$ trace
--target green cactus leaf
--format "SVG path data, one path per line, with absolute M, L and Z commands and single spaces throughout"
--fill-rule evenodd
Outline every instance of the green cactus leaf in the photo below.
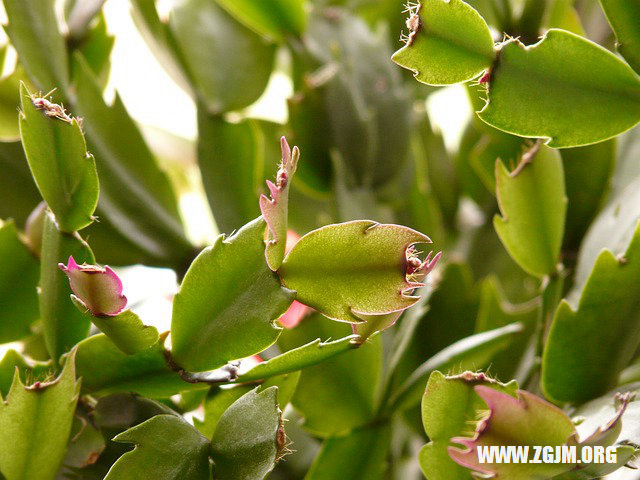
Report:
M 617 49 L 635 71 L 640 74 L 640 5 L 636 2 L 631 2 L 623 0 L 599 0 L 611 25 L 616 35 L 617 45 Z
M 4 401 L 0 397 L 0 429 L 3 433 L 0 439 L 0 469 L 9 480 L 30 478 L 48 480 L 54 479 L 64 457 L 72 425 L 74 413 L 80 390 L 80 382 L 76 380 L 73 354 L 67 358 L 66 365 L 59 377 L 51 381 L 38 382 L 28 386 L 24 385 L 18 374 L 15 375 L 11 389 Z
M 313 231 L 302 237 L 285 258 L 279 273 L 284 284 L 296 292 L 296 298 L 303 303 L 314 308 L 332 319 L 354 323 L 363 322 L 357 314 L 378 315 L 404 310 L 414 304 L 419 298 L 406 293 L 419 285 L 408 280 L 406 271 L 407 265 L 406 252 L 409 246 L 418 243 L 430 243 L 430 238 L 409 228 L 363 220 L 331 225 Z
M 93 222 L 93 214 L 98 203 L 99 189 L 98 175 L 94 158 L 87 150 L 85 139 L 77 119 L 66 114 L 61 106 L 55 105 L 48 99 L 39 99 L 38 94 L 33 94 L 22 84 L 20 94 L 21 101 L 20 126 L 20 133 L 27 160 L 36 183 L 44 199 L 55 215 L 57 223 L 61 231 L 70 233 L 80 230 Z
M 133 443 L 136 447 L 118 459 L 110 469 L 104 480 L 160 479 L 173 480 L 189 479 L 196 480 L 207 480 L 211 479 L 209 460 L 210 442 L 190 424 L 178 416 L 164 414 L 155 416 L 148 420 L 114 437 L 114 441 L 122 443 Z
M 392 58 L 398 65 L 413 71 L 417 80 L 430 85 L 448 85 L 472 80 L 491 67 L 495 57 L 494 44 L 489 28 L 484 19 L 469 5 L 461 0 L 422 0 L 409 10 L 410 17 L 407 22 L 409 33 L 406 41 L 407 45 L 395 53 Z
M 292 34 L 299 36 L 304 32 L 307 23 L 306 4 L 305 0 L 266 0 L 259 2 L 251 0 L 215 0 L 226 9 L 240 21 L 257 32 L 272 39 L 281 40 Z
M 439 371 L 434 371 L 429 378 L 426 389 L 422 398 L 422 416 L 424 429 L 431 441 L 422 448 L 419 457 L 420 464 L 424 474 L 433 480 L 471 480 L 470 471 L 456 463 L 449 457 L 448 448 L 451 444 L 450 439 L 473 431 L 477 422 L 477 411 L 483 409 L 482 399 L 474 392 L 474 386 L 483 385 L 514 396 L 518 386 L 515 380 L 507 384 L 502 384 L 482 374 L 475 374 L 468 372 L 454 376 L 445 376 Z
M 81 263 L 95 264 L 95 260 L 89 246 L 77 235 L 71 235 L 59 231 L 56 225 L 56 221 L 51 213 L 47 213 L 44 222 L 39 290 L 39 304 L 45 342 L 51 358 L 57 359 L 89 334 L 90 322 L 69 300 L 70 289 L 68 279 L 58 267 L 58 263 L 65 263 L 71 255 Z
M 209 370 L 222 366 L 228 362 L 258 353 L 273 344 L 283 330 L 274 324 L 275 320 L 284 313 L 293 300 L 293 293 L 282 286 L 276 274 L 267 267 L 264 255 L 264 234 L 266 223 L 260 216 L 229 238 L 220 235 L 214 245 L 203 250 L 190 267 L 174 300 L 171 332 L 174 358 L 177 364 L 188 370 L 196 371 Z
M 273 66 L 275 46 L 266 42 L 263 38 L 243 26 L 212 0 L 187 0 L 178 3 L 172 10 L 169 19 L 168 26 L 174 40 L 177 57 L 182 59 L 184 69 L 201 104 L 212 114 L 218 114 L 247 107 L 258 99 L 266 88 Z
M 0 322 L 0 343 L 8 343 L 27 336 L 30 332 L 29 326 L 39 318 L 37 288 L 39 273 L 38 263 L 33 254 L 21 240 L 13 221 L 0 222 L 0 257 L 3 263 L 0 273 Z
M 278 387 L 271 387 L 264 390 L 259 387 L 242 396 L 231 405 L 219 419 L 211 442 L 211 451 L 214 462 L 214 474 L 216 478 L 235 480 L 253 479 L 262 480 L 272 471 L 285 448 L 284 426 L 278 402 Z
M 640 245 L 640 222 L 624 255 L 615 256 L 610 250 L 604 250 L 599 254 L 592 271 L 582 291 L 576 291 L 569 299 L 574 299 L 579 295 L 577 306 L 565 300 L 558 307 L 545 345 L 542 367 L 542 386 L 547 396 L 559 402 L 581 403 L 599 396 L 614 386 L 619 374 L 632 358 L 640 342 Z
M 551 29 L 545 35 L 542 40 L 534 45 L 526 47 L 516 40 L 512 40 L 502 45 L 498 58 L 492 69 L 489 82 L 487 104 L 478 114 L 486 123 L 506 132 L 525 137 L 549 139 L 548 145 L 555 148 L 579 146 L 604 141 L 628 130 L 640 121 L 640 77 L 621 60 L 600 46 L 584 38 L 563 30 Z
M 511 256 L 526 272 L 536 276 L 542 276 L 555 271 L 559 258 L 565 222 L 567 200 L 565 194 L 564 175 L 560 156 L 557 152 L 542 146 L 536 153 L 536 148 L 524 154 L 517 168 L 511 174 L 500 160 L 496 161 L 496 174 L 497 196 L 501 214 L 494 217 L 494 226 L 503 244 Z

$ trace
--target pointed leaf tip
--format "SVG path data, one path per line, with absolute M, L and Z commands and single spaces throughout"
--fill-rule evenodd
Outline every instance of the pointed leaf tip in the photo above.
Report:
M 95 265 L 78 265 L 71 255 L 66 266 L 59 262 L 58 267 L 68 276 L 72 290 L 76 296 L 94 316 L 114 316 L 123 311 L 127 303 L 127 298 L 122 294 L 123 290 L 122 282 L 115 272 L 108 266 L 103 267 Z

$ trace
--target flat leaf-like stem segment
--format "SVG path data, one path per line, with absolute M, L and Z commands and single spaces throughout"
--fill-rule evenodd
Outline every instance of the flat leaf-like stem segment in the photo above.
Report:
M 617 45 L 617 49 L 633 69 L 640 74 L 640 3 L 636 1 L 620 0 L 599 0 L 611 25 L 616 35 Z
M 73 417 L 81 383 L 76 381 L 73 353 L 67 359 L 66 365 L 58 378 L 50 382 L 37 382 L 30 386 L 25 386 L 16 371 L 11 389 L 6 399 L 0 398 L 0 470 L 9 479 L 53 479 L 65 455 L 68 440 L 71 430 Z
M 37 291 L 36 291 L 39 275 L 39 266 L 37 260 L 28 249 L 26 245 L 21 242 L 18 231 L 12 220 L 4 223 L 0 220 L 0 258 L 2 258 L 2 267 L 0 271 L 0 320 L 0 343 L 8 343 L 27 336 L 30 332 L 30 325 L 39 317 Z
M 419 4 L 409 5 L 408 12 L 410 16 L 407 22 L 409 33 L 406 41 L 407 45 L 395 53 L 392 58 L 398 65 L 413 71 L 417 80 L 430 85 L 448 85 L 472 80 L 490 68 L 495 58 L 494 43 L 488 26 L 482 17 L 470 6 L 461 0 L 421 0 Z
M 403 310 L 415 304 L 420 298 L 405 293 L 422 284 L 408 280 L 407 248 L 417 243 L 432 243 L 427 236 L 409 228 L 390 224 L 381 224 L 368 220 L 362 220 L 326 226 L 313 231 L 302 237 L 285 258 L 279 272 L 284 284 L 296 292 L 296 298 L 303 303 L 316 309 L 326 316 L 335 320 L 356 323 L 364 321 L 357 315 L 380 315 Z
M 485 407 L 482 400 L 474 391 L 475 386 L 482 385 L 515 397 L 518 386 L 516 381 L 512 381 L 507 384 L 502 384 L 481 373 L 473 373 L 469 371 L 453 376 L 445 376 L 439 371 L 434 371 L 429 378 L 426 389 L 422 398 L 422 413 L 423 427 L 431 441 L 420 450 L 419 461 L 424 474 L 431 480 L 470 480 L 469 470 L 455 462 L 449 457 L 448 450 L 451 438 L 471 433 L 478 421 L 477 413 Z
M 465 449 L 448 447 L 449 455 L 458 463 L 479 472 L 493 475 L 498 479 L 551 478 L 572 469 L 571 464 L 545 464 L 509 463 L 480 465 L 476 446 L 506 446 L 510 445 L 549 446 L 564 445 L 575 433 L 575 426 L 569 417 L 557 407 L 526 391 L 518 390 L 517 397 L 493 389 L 488 386 L 478 385 L 473 389 L 489 407 L 489 413 L 478 424 L 474 438 L 454 437 L 451 442 L 463 445 Z M 530 455 L 533 455 L 533 448 L 530 448 Z
M 41 195 L 55 215 L 60 230 L 71 233 L 81 229 L 92 223 L 93 215 L 98 203 L 99 185 L 95 161 L 92 155 L 88 153 L 84 137 L 77 119 L 68 116 L 63 107 L 28 91 L 23 83 L 20 90 L 21 110 L 19 118 L 21 139 L 30 168 Z
M 284 449 L 286 440 L 280 409 L 277 402 L 278 388 L 272 387 L 262 390 L 258 387 L 239 398 L 223 414 L 217 424 L 211 446 L 215 478 L 228 480 L 263 479 L 271 472 Z
M 210 480 L 209 454 L 210 446 L 209 440 L 183 419 L 174 415 L 158 415 L 116 436 L 113 440 L 122 443 L 135 443 L 135 450 L 126 453 L 116 461 L 104 480 L 115 480 L 151 478 L 167 480 Z
M 275 40 L 282 40 L 290 35 L 301 35 L 306 27 L 307 17 L 304 0 L 264 0 L 257 2 L 253 0 L 218 0 L 219 3 L 240 21 L 258 33 Z
M 156 327 L 144 325 L 142 321 L 137 314 L 130 310 L 126 310 L 115 315 L 105 317 L 93 315 L 87 308 L 83 302 L 78 299 L 75 295 L 71 295 L 71 299 L 77 308 L 81 311 L 104 333 L 112 340 L 117 347 L 127 354 L 134 354 L 147 349 L 154 345 L 158 341 L 159 337 Z
M 599 142 L 613 137 L 631 128 L 640 121 L 640 77 L 624 62 L 602 47 L 584 38 L 563 30 L 550 29 L 541 41 L 527 48 L 515 39 L 503 44 L 496 62 L 492 69 L 488 89 L 489 100 L 486 105 L 478 114 L 483 121 L 503 131 L 525 137 L 549 139 L 548 145 L 555 148 L 573 147 Z
M 293 300 L 294 293 L 282 286 L 277 275 L 268 268 L 264 255 L 264 235 L 266 223 L 260 216 L 227 239 L 224 235 L 219 236 L 214 245 L 203 250 L 190 267 L 174 300 L 172 324 L 172 355 L 176 363 L 184 369 L 195 371 L 213 370 L 231 361 L 258 353 L 273 344 L 283 330 L 273 323 L 286 310 Z
M 503 244 L 514 260 L 527 272 L 536 276 L 542 276 L 554 272 L 558 263 L 563 236 L 567 204 L 562 161 L 558 152 L 542 146 L 538 149 L 536 148 L 524 154 L 518 167 L 510 174 L 499 158 L 496 162 L 496 178 L 497 196 L 502 216 L 494 216 L 494 226 Z
M 82 263 L 94 264 L 95 260 L 92 252 L 88 245 L 77 233 L 73 235 L 60 232 L 50 211 L 45 214 L 42 241 L 42 250 L 39 289 L 39 305 L 43 328 L 45 343 L 50 356 L 56 360 L 89 334 L 90 322 L 69 300 L 69 282 L 59 270 L 57 265 L 72 256 Z
M 291 179 L 295 173 L 300 155 L 300 150 L 295 146 L 292 151 L 284 136 L 281 140 L 282 160 L 276 178 L 276 183 L 267 180 L 267 185 L 271 194 L 271 200 L 262 194 L 259 201 L 262 216 L 267 223 L 265 257 L 270 269 L 276 272 L 280 267 L 285 255 L 288 219 L 288 198 Z
M 324 342 L 319 338 L 307 344 L 281 354 L 269 360 L 260 363 L 245 373 L 238 376 L 237 383 L 252 381 L 270 377 L 303 369 L 320 363 L 333 357 L 358 347 L 359 345 L 355 342 L 358 338 L 357 334 L 332 341 L 328 340 Z
M 581 294 L 577 308 L 573 308 L 566 300 L 561 302 L 556 312 L 544 350 L 542 369 L 542 387 L 548 397 L 560 402 L 580 403 L 603 394 L 615 385 L 620 372 L 632 359 L 640 341 L 640 231 L 640 224 L 637 224 L 636 230 L 624 256 L 617 257 L 606 249 L 600 253 Z

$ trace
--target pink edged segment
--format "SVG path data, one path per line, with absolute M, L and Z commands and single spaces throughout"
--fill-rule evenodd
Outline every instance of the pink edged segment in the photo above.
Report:
M 123 290 L 122 282 L 115 272 L 108 266 L 103 267 L 95 265 L 78 265 L 71 255 L 66 266 L 59 262 L 58 267 L 68 276 L 71 288 L 76 296 L 94 316 L 115 316 L 122 312 L 127 304 L 127 298 L 122 294 Z
M 281 138 L 282 160 L 276 176 L 275 184 L 267 179 L 267 183 L 270 193 L 271 199 L 264 195 L 260 196 L 259 203 L 262 215 L 267 225 L 265 257 L 271 270 L 276 271 L 280 266 L 284 257 L 287 238 L 288 208 L 288 191 L 290 181 L 296 170 L 300 154 L 299 149 L 295 146 L 292 151 L 284 136 Z

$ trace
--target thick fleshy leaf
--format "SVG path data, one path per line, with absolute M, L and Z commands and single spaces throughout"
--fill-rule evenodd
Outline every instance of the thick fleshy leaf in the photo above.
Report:
M 136 445 L 134 450 L 123 455 L 111 468 L 104 480 L 131 480 L 145 478 L 151 478 L 173 480 L 191 479 L 196 480 L 210 480 L 209 452 L 210 446 L 208 439 L 201 434 L 192 426 L 183 419 L 174 415 L 158 415 L 116 436 L 113 441 L 124 443 L 132 443 Z
M 16 116 L 16 108 L 19 102 L 20 94 L 20 83 L 23 79 L 24 73 L 22 69 L 17 67 L 13 73 L 1 79 L 0 80 L 0 139 L 4 142 L 14 142 L 20 138 L 18 118 Z M 0 61 L 4 60 L 8 46 L 0 47 Z
M 304 369 L 301 374 L 298 386 L 292 400 L 293 406 L 305 417 L 303 426 L 316 435 L 326 437 L 346 433 L 373 420 L 375 409 L 375 395 L 382 368 L 382 345 L 380 337 L 376 337 L 356 350 L 325 360 L 321 363 Z M 281 348 L 290 352 L 301 344 L 317 338 L 339 338 L 350 334 L 350 328 L 346 325 L 330 321 L 317 314 L 305 318 L 296 328 L 284 332 L 278 343 Z M 333 388 L 325 388 L 330 384 Z
M 54 9 L 54 0 L 38 0 L 31 2 L 25 2 L 21 0 L 2 0 L 10 23 L 4 27 L 17 52 L 21 63 L 38 88 L 46 92 L 54 88 L 66 89 L 69 83 L 69 67 L 67 50 L 65 41 L 58 29 L 57 19 Z
M 19 375 L 15 375 L 10 392 L 4 402 L 0 397 L 0 430 L 3 434 L 0 438 L 0 469 L 8 480 L 19 479 L 54 479 L 57 471 L 65 455 L 68 440 L 71 430 L 74 412 L 79 393 L 80 385 L 76 380 L 73 354 L 69 358 L 59 378 L 49 382 L 37 382 L 29 386 L 23 384 Z
M 95 463 L 100 456 L 104 451 L 106 446 L 105 439 L 99 429 L 92 425 L 87 417 L 77 413 L 73 420 L 65 457 L 62 463 L 63 465 L 59 472 L 62 478 L 69 475 L 73 478 L 72 471 Z
M 163 344 L 167 336 L 162 334 L 157 344 L 150 348 L 128 356 L 105 335 L 99 334 L 86 339 L 79 343 L 76 358 L 78 376 L 83 378 L 83 392 L 98 396 L 102 396 L 116 393 L 133 392 L 153 398 L 166 398 L 186 390 L 207 388 L 207 384 L 199 384 L 195 385 L 187 383 L 175 372 L 168 367 L 165 360 Z
M 200 421 L 194 417 L 194 424 L 207 438 L 212 438 L 221 417 L 232 404 L 241 397 L 251 391 L 254 387 L 250 384 L 241 384 L 231 388 L 222 388 L 215 386 L 208 392 L 203 406 L 204 410 L 204 421 Z M 295 372 L 273 377 L 260 385 L 258 392 L 262 391 L 274 386 L 278 387 L 277 401 L 280 409 L 284 410 L 290 400 L 296 389 L 300 374 L 300 372 Z M 238 380 L 239 384 L 243 380 Z
M 115 316 L 122 312 L 127 303 L 127 298 L 122 294 L 123 288 L 121 280 L 111 268 L 87 264 L 78 265 L 71 255 L 66 265 L 59 262 L 58 267 L 67 275 L 71 288 L 75 295 L 75 304 L 79 303 L 96 316 Z
M 461 0 L 422 0 L 408 8 L 409 17 L 407 21 L 408 35 L 404 38 L 406 46 L 395 53 L 391 59 L 399 65 L 413 71 L 417 80 L 430 85 L 447 85 L 467 81 L 477 77 L 491 66 L 495 58 L 494 43 L 488 26 L 483 18 L 469 5 Z
M 105 14 L 102 11 L 98 16 L 96 21 L 91 23 L 92 27 L 86 34 L 80 45 L 79 50 L 96 76 L 97 83 L 103 91 L 106 87 L 108 82 L 111 69 L 111 63 L 110 58 L 115 42 L 115 36 L 111 35 L 108 30 Z M 98 0 L 97 1 L 102 2 L 105 0 Z M 84 4 L 84 2 L 79 3 Z
M 203 250 L 190 267 L 174 300 L 171 332 L 174 358 L 177 364 L 188 370 L 211 370 L 231 361 L 258 353 L 274 343 L 282 329 L 273 323 L 286 310 L 293 300 L 293 292 L 282 287 L 276 274 L 269 270 L 264 258 L 264 233 L 266 225 L 262 218 L 258 218 L 241 229 L 231 237 L 219 236 L 214 245 Z
M 555 148 L 579 146 L 599 142 L 613 137 L 631 128 L 640 121 L 640 77 L 621 60 L 600 46 L 584 38 L 563 30 L 550 29 L 540 42 L 527 48 L 516 40 L 511 40 L 502 46 L 498 58 L 491 72 L 488 90 L 490 100 L 478 114 L 483 121 L 499 129 L 519 136 L 549 139 L 548 145 Z
M 238 380 L 241 383 L 270 377 L 300 370 L 316 365 L 341 354 L 357 348 L 358 344 L 354 341 L 359 338 L 355 335 L 350 335 L 340 339 L 323 341 L 319 338 L 311 342 L 287 351 L 271 359 L 260 363 L 246 372 L 239 375 Z M 314 321 L 323 321 L 321 317 L 316 316 Z
M 40 315 L 43 325 L 43 331 L 47 348 L 51 357 L 57 360 L 63 353 L 67 352 L 77 343 L 86 337 L 89 332 L 90 322 L 69 300 L 69 282 L 60 271 L 57 265 L 72 256 L 82 262 L 93 264 L 95 260 L 89 247 L 78 234 L 72 235 L 60 232 L 57 228 L 55 219 L 49 211 L 45 216 L 43 233 L 39 290 L 39 297 Z
M 240 21 L 261 34 L 274 39 L 283 39 L 291 34 L 300 36 L 305 29 L 307 18 L 305 6 L 305 0 L 268 0 L 257 2 L 250 0 L 217 0 L 218 3 L 226 9 Z
M 409 247 L 417 243 L 431 243 L 426 235 L 405 227 L 362 220 L 326 226 L 305 235 L 287 255 L 279 271 L 284 284 L 297 292 L 295 297 L 303 303 L 316 309 L 328 317 L 336 320 L 356 323 L 363 322 L 357 314 L 378 315 L 404 310 L 414 304 L 419 298 L 406 293 L 421 284 L 408 278 L 412 273 L 408 253 Z
M 108 219 L 110 224 L 124 237 L 158 262 L 181 269 L 193 256 L 193 248 L 186 239 L 179 216 L 176 198 L 167 176 L 158 166 L 140 132 L 117 95 L 112 106 L 106 105 L 94 74 L 82 56 L 78 53 L 74 57 L 74 111 L 84 118 L 84 127 L 90 150 L 96 155 L 96 164 L 100 179 L 100 199 L 97 215 Z M 94 229 L 99 230 L 101 225 L 95 225 Z
M 217 478 L 232 480 L 242 480 L 249 479 L 262 480 L 273 468 L 285 449 L 286 439 L 281 413 L 277 400 L 278 390 L 275 386 L 261 391 L 257 388 L 245 394 L 232 404 L 220 418 L 213 436 L 211 448 L 214 465 L 214 474 Z
M 612 140 L 589 146 L 560 150 L 561 153 L 565 175 L 568 204 L 564 244 L 577 249 L 589 225 L 602 205 L 608 191 L 616 159 L 616 140 Z
M 276 184 L 267 179 L 267 185 L 270 191 L 271 199 L 264 195 L 261 196 L 259 202 L 262 215 L 267 225 L 267 230 L 265 236 L 265 258 L 271 270 L 276 271 L 280 268 L 285 255 L 288 221 L 288 199 L 290 183 L 296 170 L 298 161 L 301 154 L 296 146 L 292 151 L 284 136 L 281 140 L 282 160 L 276 176 Z
M 611 190 L 608 196 L 606 204 L 594 220 L 582 242 L 580 248 L 574 283 L 574 294 L 571 300 L 576 300 L 579 294 L 589 277 L 600 252 L 605 248 L 609 250 L 615 255 L 624 255 L 635 233 L 640 216 L 640 164 L 637 160 L 640 154 L 640 126 L 620 137 L 616 161 L 616 167 L 611 182 Z
M 383 480 L 387 465 L 387 459 L 391 445 L 391 429 L 387 423 L 381 424 L 359 429 L 346 436 L 329 438 L 324 443 L 319 453 L 304 480 L 333 480 L 339 478 L 354 480 Z
M 37 291 L 36 291 L 39 275 L 39 268 L 37 260 L 20 239 L 13 221 L 2 223 L 0 220 L 0 257 L 2 261 L 0 269 L 0 344 L 17 340 L 26 336 L 30 333 L 30 325 L 39 318 Z
M 631 2 L 623 0 L 599 0 L 616 35 L 616 44 L 617 49 L 627 61 L 634 70 L 640 74 L 640 5 L 636 2 Z
M 98 203 L 99 185 L 95 161 L 92 155 L 88 153 L 83 133 L 77 119 L 69 116 L 61 106 L 30 92 L 22 84 L 20 92 L 21 103 L 20 124 L 20 133 L 27 160 L 36 183 L 44 199 L 55 215 L 59 228 L 63 231 L 71 233 L 88 226 L 93 220 L 93 214 Z
M 0 177 L 0 218 L 13 218 L 17 226 L 22 228 L 29 215 L 42 200 L 41 196 L 34 182 L 26 160 L 21 142 L 0 142 L 0 168 L 3 173 Z M 16 95 L 13 114 L 17 117 L 15 109 L 19 103 L 19 96 Z
M 534 452 L 533 446 L 555 446 L 565 444 L 575 433 L 575 426 L 569 417 L 559 408 L 528 392 L 521 390 L 517 390 L 517 398 L 512 395 L 498 391 L 483 385 L 477 385 L 474 390 L 488 406 L 489 412 L 477 425 L 475 434 L 472 438 L 456 437 L 450 441 L 464 446 L 465 448 L 448 447 L 449 454 L 457 463 L 482 473 L 493 474 L 495 479 L 524 478 L 550 478 L 570 470 L 572 466 L 567 464 L 541 463 L 537 464 L 531 463 L 494 463 L 480 464 L 476 447 L 523 445 L 530 447 L 529 458 L 533 458 Z
M 475 374 L 468 371 L 462 374 L 454 376 L 446 376 L 435 370 L 431 375 L 422 399 L 422 417 L 424 428 L 430 440 L 422 449 L 419 456 L 420 465 L 425 475 L 431 480 L 470 480 L 470 474 L 465 468 L 457 464 L 449 457 L 448 450 L 451 438 L 467 434 L 474 431 L 474 427 L 478 420 L 477 413 L 484 407 L 481 399 L 474 391 L 474 386 L 483 385 L 496 390 L 501 391 L 513 396 L 518 388 L 517 382 L 513 381 L 507 384 L 502 384 L 481 373 Z
M 347 186 L 347 193 L 357 186 L 365 187 L 386 185 L 399 175 L 407 161 L 412 123 L 411 102 L 399 71 L 389 60 L 391 53 L 387 40 L 380 32 L 375 32 L 361 19 L 345 10 L 327 9 L 314 9 L 304 44 L 306 48 L 294 61 L 301 77 L 297 86 L 308 97 L 303 99 L 306 118 L 293 118 L 290 127 L 294 136 L 298 131 L 303 160 L 300 165 L 302 182 L 321 188 L 333 169 L 330 161 L 344 165 L 344 172 L 335 171 L 333 177 Z M 344 216 L 343 220 L 355 220 L 364 216 Z M 304 127 L 299 133 L 297 128 L 304 122 Z
M 447 347 L 420 365 L 398 388 L 392 395 L 388 401 L 386 410 L 392 412 L 409 408 L 419 403 L 428 379 L 435 370 L 450 371 L 461 371 L 469 369 L 475 370 L 489 366 L 493 357 L 506 349 L 521 335 L 524 329 L 521 324 L 514 323 L 504 327 L 473 335 L 463 339 Z
M 156 344 L 159 338 L 158 330 L 154 327 L 145 325 L 136 313 L 128 309 L 115 315 L 111 315 L 104 317 L 96 316 L 89 311 L 84 303 L 72 294 L 71 299 L 78 309 L 85 313 L 92 322 L 104 333 L 110 338 L 117 347 L 127 354 L 134 354 L 140 352 L 149 348 Z
M 214 1 L 206 0 L 186 0 L 178 3 L 171 11 L 168 26 L 175 44 L 176 53 L 183 63 L 185 71 L 200 101 L 211 114 L 218 114 L 247 107 L 260 97 L 267 85 L 272 71 L 275 47 L 237 21 Z
M 503 244 L 512 257 L 524 270 L 533 275 L 542 276 L 555 271 L 561 248 L 565 222 L 567 200 L 565 195 L 564 174 L 560 154 L 542 145 L 538 151 L 536 148 L 524 154 L 517 168 L 511 174 L 500 160 L 496 162 L 496 176 L 497 196 L 502 216 L 494 216 L 494 226 Z
M 204 188 L 219 231 L 230 233 L 256 218 L 260 213 L 258 202 L 259 195 L 264 186 L 263 181 L 265 164 L 269 164 L 262 146 L 267 139 L 259 121 L 248 119 L 238 123 L 231 123 L 216 115 L 211 115 L 201 108 L 198 111 L 198 164 L 202 177 Z
M 602 250 L 575 306 L 565 300 L 561 302 L 556 312 L 545 346 L 542 367 L 542 385 L 546 395 L 556 401 L 579 403 L 600 396 L 615 385 L 619 373 L 632 359 L 640 341 L 640 248 L 640 224 L 638 224 L 635 234 L 625 254 L 616 257 L 610 250 Z
M 497 479 L 509 479 L 513 478 L 532 479 L 554 478 L 558 474 L 562 480 L 589 479 L 609 473 L 624 465 L 634 455 L 634 446 L 619 446 L 617 452 L 620 456 L 617 463 L 612 464 L 582 463 L 579 454 L 577 463 L 557 462 L 532 462 L 536 452 L 533 446 L 549 446 L 553 448 L 562 445 L 575 446 L 579 452 L 581 446 L 611 446 L 618 439 L 622 426 L 621 420 L 632 397 L 628 394 L 616 397 L 616 408 L 613 415 L 604 420 L 599 415 L 587 420 L 580 433 L 573 422 L 561 409 L 528 392 L 518 389 L 516 397 L 480 384 L 474 389 L 490 409 L 478 423 L 472 438 L 454 437 L 450 441 L 466 448 L 448 447 L 449 455 L 459 464 Z M 526 456 L 529 462 L 480 462 L 479 449 L 483 447 L 505 447 L 515 445 L 529 447 Z

